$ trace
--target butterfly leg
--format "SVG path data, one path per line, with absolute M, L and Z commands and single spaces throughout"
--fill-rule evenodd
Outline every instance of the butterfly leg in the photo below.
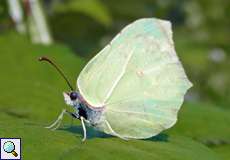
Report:
M 108 127 L 113 134 L 113 135 L 118 137 L 124 140 L 128 140 L 128 138 L 123 137 L 116 133 L 112 128 L 107 120 L 105 120 L 106 123 Z
M 68 114 L 75 118 L 78 118 L 78 116 L 73 113 L 70 112 L 65 109 L 63 109 L 61 113 L 55 121 L 50 125 L 51 126 L 44 127 L 52 130 L 56 130 L 61 124 L 64 114 Z
M 66 111 L 66 109 L 63 109 L 61 113 L 55 121 L 49 126 L 45 127 L 46 128 L 51 129 L 52 128 L 58 124 L 59 124 L 62 119 L 64 114 Z M 56 128 L 57 127 L 55 127 L 55 128 Z
M 84 122 L 84 117 L 80 116 L 80 118 L 83 130 L 84 134 L 84 136 L 82 140 L 84 142 L 86 139 L 86 128 Z

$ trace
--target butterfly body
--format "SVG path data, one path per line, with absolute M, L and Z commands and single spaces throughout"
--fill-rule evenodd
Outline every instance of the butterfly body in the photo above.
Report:
M 89 105 L 79 93 L 78 92 L 78 96 L 76 100 L 71 100 L 70 96 L 68 94 L 64 93 L 63 92 L 65 99 L 66 103 L 70 105 L 75 108 L 75 112 L 74 114 L 77 119 L 80 119 L 81 115 L 85 119 L 88 125 L 96 127 L 103 121 L 103 117 L 104 107 L 97 108 Z

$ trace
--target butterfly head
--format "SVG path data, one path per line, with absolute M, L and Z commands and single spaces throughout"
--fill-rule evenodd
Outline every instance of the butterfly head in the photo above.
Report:
M 79 104 L 79 93 L 75 91 L 70 91 L 72 92 L 65 92 L 63 93 L 64 97 L 64 99 L 67 105 L 73 106 L 77 105 L 78 102 Z
M 74 91 L 71 91 L 69 94 L 71 100 L 74 101 L 78 99 L 78 93 Z

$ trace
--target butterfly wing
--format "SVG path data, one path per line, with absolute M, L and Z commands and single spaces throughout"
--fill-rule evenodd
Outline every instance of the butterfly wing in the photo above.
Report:
M 187 78 L 182 66 L 177 57 L 174 47 L 172 37 L 171 24 L 167 21 L 152 18 L 138 20 L 124 28 L 112 41 L 109 45 L 104 48 L 98 55 L 91 60 L 83 70 L 78 80 L 78 85 L 80 92 L 87 101 L 93 105 L 100 106 L 105 106 L 105 120 L 108 124 L 102 124 L 97 127 L 107 133 L 127 138 L 147 138 L 153 136 L 175 124 L 177 117 L 177 113 L 181 106 L 186 92 L 192 85 Z
M 105 104 L 105 102 L 111 94 L 112 89 L 117 83 L 122 75 L 124 71 L 124 67 L 129 60 L 131 51 L 130 49 L 132 48 L 134 49 L 130 41 L 133 40 L 135 41 L 134 37 L 139 35 L 143 29 L 141 24 L 137 25 L 131 24 L 125 28 L 113 39 L 109 45 L 108 45 L 93 58 L 91 60 L 84 68 L 80 74 L 77 81 L 77 85 L 80 93 L 91 105 L 96 107 L 100 107 Z

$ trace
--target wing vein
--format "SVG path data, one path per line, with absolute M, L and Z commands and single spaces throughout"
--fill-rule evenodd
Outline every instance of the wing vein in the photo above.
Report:
M 115 81 L 113 85 L 106 96 L 103 102 L 104 105 L 108 99 L 111 95 L 116 87 L 123 76 L 125 72 L 131 58 L 134 52 L 134 50 L 132 50 L 129 55 L 125 64 L 121 72 L 121 73 Z
M 136 114 L 148 116 L 159 117 L 163 117 L 165 119 L 169 120 L 173 120 L 173 118 L 166 117 L 151 113 L 142 112 L 130 111 L 121 111 L 113 109 L 107 109 L 112 112 L 123 113 Z

